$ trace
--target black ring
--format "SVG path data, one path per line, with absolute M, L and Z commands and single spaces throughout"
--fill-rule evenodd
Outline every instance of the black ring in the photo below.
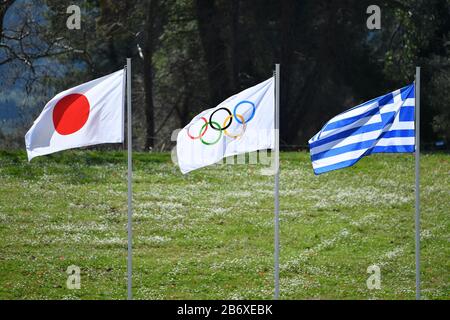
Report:
M 233 120 L 232 114 L 231 111 L 224 107 L 217 109 L 210 115 L 209 120 L 209 124 L 211 128 L 218 131 L 222 131 L 227 129 L 231 124 Z M 218 128 L 214 127 L 212 120 L 213 115 L 218 111 L 221 111 L 219 110 L 224 110 L 228 112 L 229 116 L 231 116 L 229 123 L 225 127 L 221 128 L 220 127 Z

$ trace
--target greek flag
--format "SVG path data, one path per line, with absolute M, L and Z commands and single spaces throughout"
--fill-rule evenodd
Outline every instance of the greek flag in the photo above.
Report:
M 414 83 L 393 92 L 366 102 L 342 113 L 333 118 L 313 137 L 309 141 L 311 158 L 314 171 L 317 175 L 326 172 L 351 166 L 365 156 L 374 153 L 398 153 L 415 151 L 415 117 L 414 110 L 415 104 Z

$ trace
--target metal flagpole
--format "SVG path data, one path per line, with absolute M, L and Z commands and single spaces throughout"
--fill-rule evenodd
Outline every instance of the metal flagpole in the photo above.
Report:
M 128 221 L 127 225 L 128 241 L 127 274 L 127 282 L 128 299 L 132 301 L 132 117 L 131 94 L 131 59 L 127 57 L 127 136 L 128 170 Z
M 274 233 L 274 281 L 275 283 L 274 298 L 276 301 L 279 297 L 279 94 L 280 72 L 280 64 L 276 64 L 275 73 L 275 136 L 274 149 L 275 155 L 274 160 L 275 174 L 274 197 L 274 224 L 275 228 Z
M 420 67 L 416 67 L 415 86 L 415 253 L 416 275 L 416 298 L 418 301 L 421 297 L 420 286 Z

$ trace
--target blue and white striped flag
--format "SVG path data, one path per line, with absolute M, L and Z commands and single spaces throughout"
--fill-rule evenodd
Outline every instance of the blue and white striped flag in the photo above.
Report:
M 338 169 L 351 166 L 365 156 L 374 153 L 398 153 L 415 151 L 415 117 L 414 110 L 415 104 L 414 83 L 403 88 L 361 104 L 332 118 L 316 135 L 309 140 L 311 159 L 315 175 Z

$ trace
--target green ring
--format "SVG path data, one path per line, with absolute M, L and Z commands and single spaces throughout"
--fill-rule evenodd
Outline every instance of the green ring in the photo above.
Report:
M 219 141 L 222 136 L 222 130 L 219 130 L 220 134 L 219 134 L 217 139 L 216 140 L 211 142 L 207 142 L 203 140 L 203 137 L 200 137 L 201 142 L 206 145 L 211 145 L 215 144 Z M 221 128 L 220 124 L 214 121 L 212 121 L 210 122 L 218 127 L 216 128 Z M 200 133 L 202 132 L 206 125 L 208 125 L 208 123 L 206 123 L 201 127 L 200 132 Z

